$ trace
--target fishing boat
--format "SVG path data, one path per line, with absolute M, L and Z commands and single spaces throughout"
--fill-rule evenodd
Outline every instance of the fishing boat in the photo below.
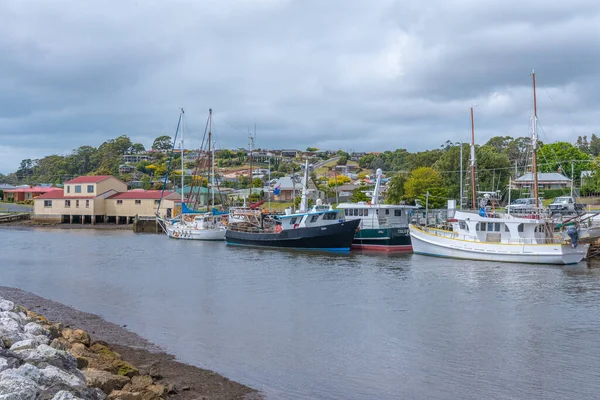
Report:
M 346 203 L 339 204 L 337 208 L 343 210 L 346 221 L 360 220 L 359 230 L 355 235 L 351 249 L 406 252 L 411 252 L 412 248 L 408 226 L 415 210 L 420 207 L 408 205 L 380 204 L 379 194 L 381 185 L 382 169 L 376 169 L 376 184 L 370 202 Z
M 265 213 L 257 209 L 248 209 L 241 212 L 237 210 L 230 220 L 225 238 L 228 245 L 237 245 L 310 250 L 342 252 L 349 252 L 353 239 L 361 220 L 345 221 L 340 210 L 333 209 L 330 205 L 323 204 L 319 199 L 313 207 L 308 208 L 308 161 L 306 161 L 302 194 L 299 212 L 295 213 L 288 211 L 283 215 L 277 215 Z
M 219 212 L 214 206 L 215 202 L 214 193 L 215 182 L 214 163 L 214 150 L 211 151 L 212 135 L 212 109 L 209 109 L 209 114 L 206 126 L 208 134 L 207 142 L 208 169 L 209 173 L 208 180 L 211 184 L 207 198 L 207 208 L 211 211 L 197 211 L 187 206 L 184 191 L 184 147 L 183 130 L 180 135 L 181 155 L 181 197 L 179 215 L 174 218 L 166 220 L 159 219 L 159 223 L 169 238 L 190 240 L 221 241 L 225 240 L 225 235 L 228 213 L 224 212 Z M 181 123 L 182 111 L 174 139 L 174 146 Z M 190 190 L 190 199 L 192 196 L 193 190 Z M 211 210 L 211 199 L 213 206 Z
M 546 217 L 541 211 L 538 194 L 537 153 L 537 113 L 535 89 L 535 74 L 532 74 L 534 107 L 532 121 L 533 191 L 536 213 L 526 216 L 517 216 L 498 212 L 486 206 L 489 198 L 483 198 L 478 211 L 474 178 L 475 174 L 474 124 L 473 111 L 471 107 L 472 140 L 471 145 L 471 179 L 473 211 L 455 210 L 455 200 L 449 200 L 447 225 L 442 227 L 422 227 L 412 223 L 409 227 L 414 253 L 432 256 L 474 260 L 546 264 L 576 264 L 587 256 L 589 244 L 579 244 L 579 231 L 575 228 L 560 232 L 559 222 Z

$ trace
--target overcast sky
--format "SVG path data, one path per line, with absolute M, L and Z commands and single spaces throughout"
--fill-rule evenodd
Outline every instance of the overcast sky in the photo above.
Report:
M 539 0 L 461 1 L 315 0 L 193 0 L 44 1 L 4 0 L 0 2 L 0 173 L 15 171 L 21 159 L 68 153 L 80 145 L 95 145 L 123 134 L 149 147 L 156 136 L 174 133 L 179 107 L 186 108 L 186 136 L 198 147 L 209 107 L 214 109 L 215 134 L 221 148 L 247 146 L 247 128 L 257 122 L 257 148 L 315 148 L 363 151 L 391 150 L 400 147 L 413 151 L 436 148 L 447 140 L 470 140 L 469 106 L 475 105 L 476 140 L 479 144 L 496 135 L 527 136 L 532 109 L 531 70 L 536 69 L 541 140 L 575 140 L 577 136 L 597 133 L 600 110 L 600 2 L 573 0 L 566 2 Z

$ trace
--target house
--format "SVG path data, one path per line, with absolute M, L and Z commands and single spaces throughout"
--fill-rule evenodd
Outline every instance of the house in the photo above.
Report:
M 368 154 L 365 152 L 353 152 L 351 153 L 350 154 L 350 160 L 354 161 L 358 161 L 358 160 Z
M 135 189 L 125 192 L 116 193 L 106 198 L 105 203 L 105 210 L 106 222 L 110 223 L 123 224 L 132 223 L 136 217 L 147 217 L 151 218 L 156 216 L 158 211 L 159 215 L 164 218 L 169 218 L 172 216 L 176 201 L 181 198 L 176 193 L 168 191 Z
M 88 223 L 92 224 L 105 222 L 105 199 L 114 194 L 127 191 L 127 185 L 113 176 L 103 175 L 101 176 L 82 176 L 63 183 L 65 188 L 48 192 L 34 199 L 34 220 L 46 222 L 81 223 Z
M 212 204 L 213 189 L 209 194 L 209 190 L 207 187 L 191 186 L 185 186 L 183 192 L 186 203 L 192 203 L 197 204 L 198 207 L 203 207 L 208 204 L 209 196 Z M 223 198 L 221 193 L 218 189 L 214 191 L 214 198 L 216 204 L 222 204 L 225 197 L 223 194 Z M 181 198 L 181 188 L 177 188 L 175 191 L 178 195 L 179 198 Z
M 16 188 L 14 187 L 16 186 L 8 184 L 2 183 L 0 183 L 0 190 L 8 190 Z
M 567 188 L 571 186 L 571 179 L 557 172 L 551 172 L 549 173 L 538 173 L 538 187 L 541 189 L 558 189 Z M 533 185 L 533 173 L 527 173 L 513 181 L 515 188 L 520 189 L 531 188 Z
M 133 172 L 137 169 L 133 166 L 124 164 L 119 166 L 119 174 L 128 174 Z
M 302 151 L 298 150 L 288 149 L 287 150 L 283 149 L 282 151 L 281 149 L 281 155 L 282 157 L 291 158 L 297 158 L 301 156 L 302 155 Z
M 301 179 L 298 179 L 297 183 L 294 183 L 290 177 L 283 177 L 278 179 L 277 179 L 273 186 L 273 199 L 281 201 L 290 201 L 302 194 L 302 188 Z M 318 191 L 316 186 L 312 180 L 309 180 L 308 186 L 309 198 L 324 198 L 324 192 Z
M 11 189 L 4 190 L 5 199 L 11 202 L 20 202 L 32 200 L 44 194 L 55 191 L 62 191 L 62 189 L 53 187 L 39 186 L 33 187 L 19 187 Z
M 136 164 L 142 161 L 149 161 L 151 160 L 151 156 L 147 154 L 126 154 L 124 155 L 123 156 L 123 160 L 125 163 L 129 163 Z

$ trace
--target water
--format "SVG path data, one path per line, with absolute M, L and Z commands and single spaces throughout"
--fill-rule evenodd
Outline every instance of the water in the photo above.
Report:
M 162 236 L 115 231 L 0 229 L 0 284 L 22 288 L 123 325 L 162 346 L 185 362 L 214 370 L 263 391 L 270 399 L 565 399 L 596 398 L 600 397 L 600 270 L 583 265 L 563 267 L 470 262 L 430 258 L 416 255 L 355 254 L 347 256 L 228 247 L 224 244 L 169 240 Z

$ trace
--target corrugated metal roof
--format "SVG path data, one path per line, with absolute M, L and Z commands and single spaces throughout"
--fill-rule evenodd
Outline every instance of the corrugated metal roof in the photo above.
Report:
M 65 182 L 65 184 L 88 183 L 98 183 L 98 182 L 114 177 L 110 175 L 100 175 L 98 176 L 81 176 L 73 179 L 69 181 Z
M 570 182 L 571 180 L 567 177 L 559 173 L 554 172 L 550 173 L 538 173 L 538 181 L 541 182 L 546 181 L 550 181 L 554 182 L 559 181 Z M 527 173 L 520 177 L 515 180 L 516 183 L 523 182 L 529 182 L 533 181 L 533 173 Z

